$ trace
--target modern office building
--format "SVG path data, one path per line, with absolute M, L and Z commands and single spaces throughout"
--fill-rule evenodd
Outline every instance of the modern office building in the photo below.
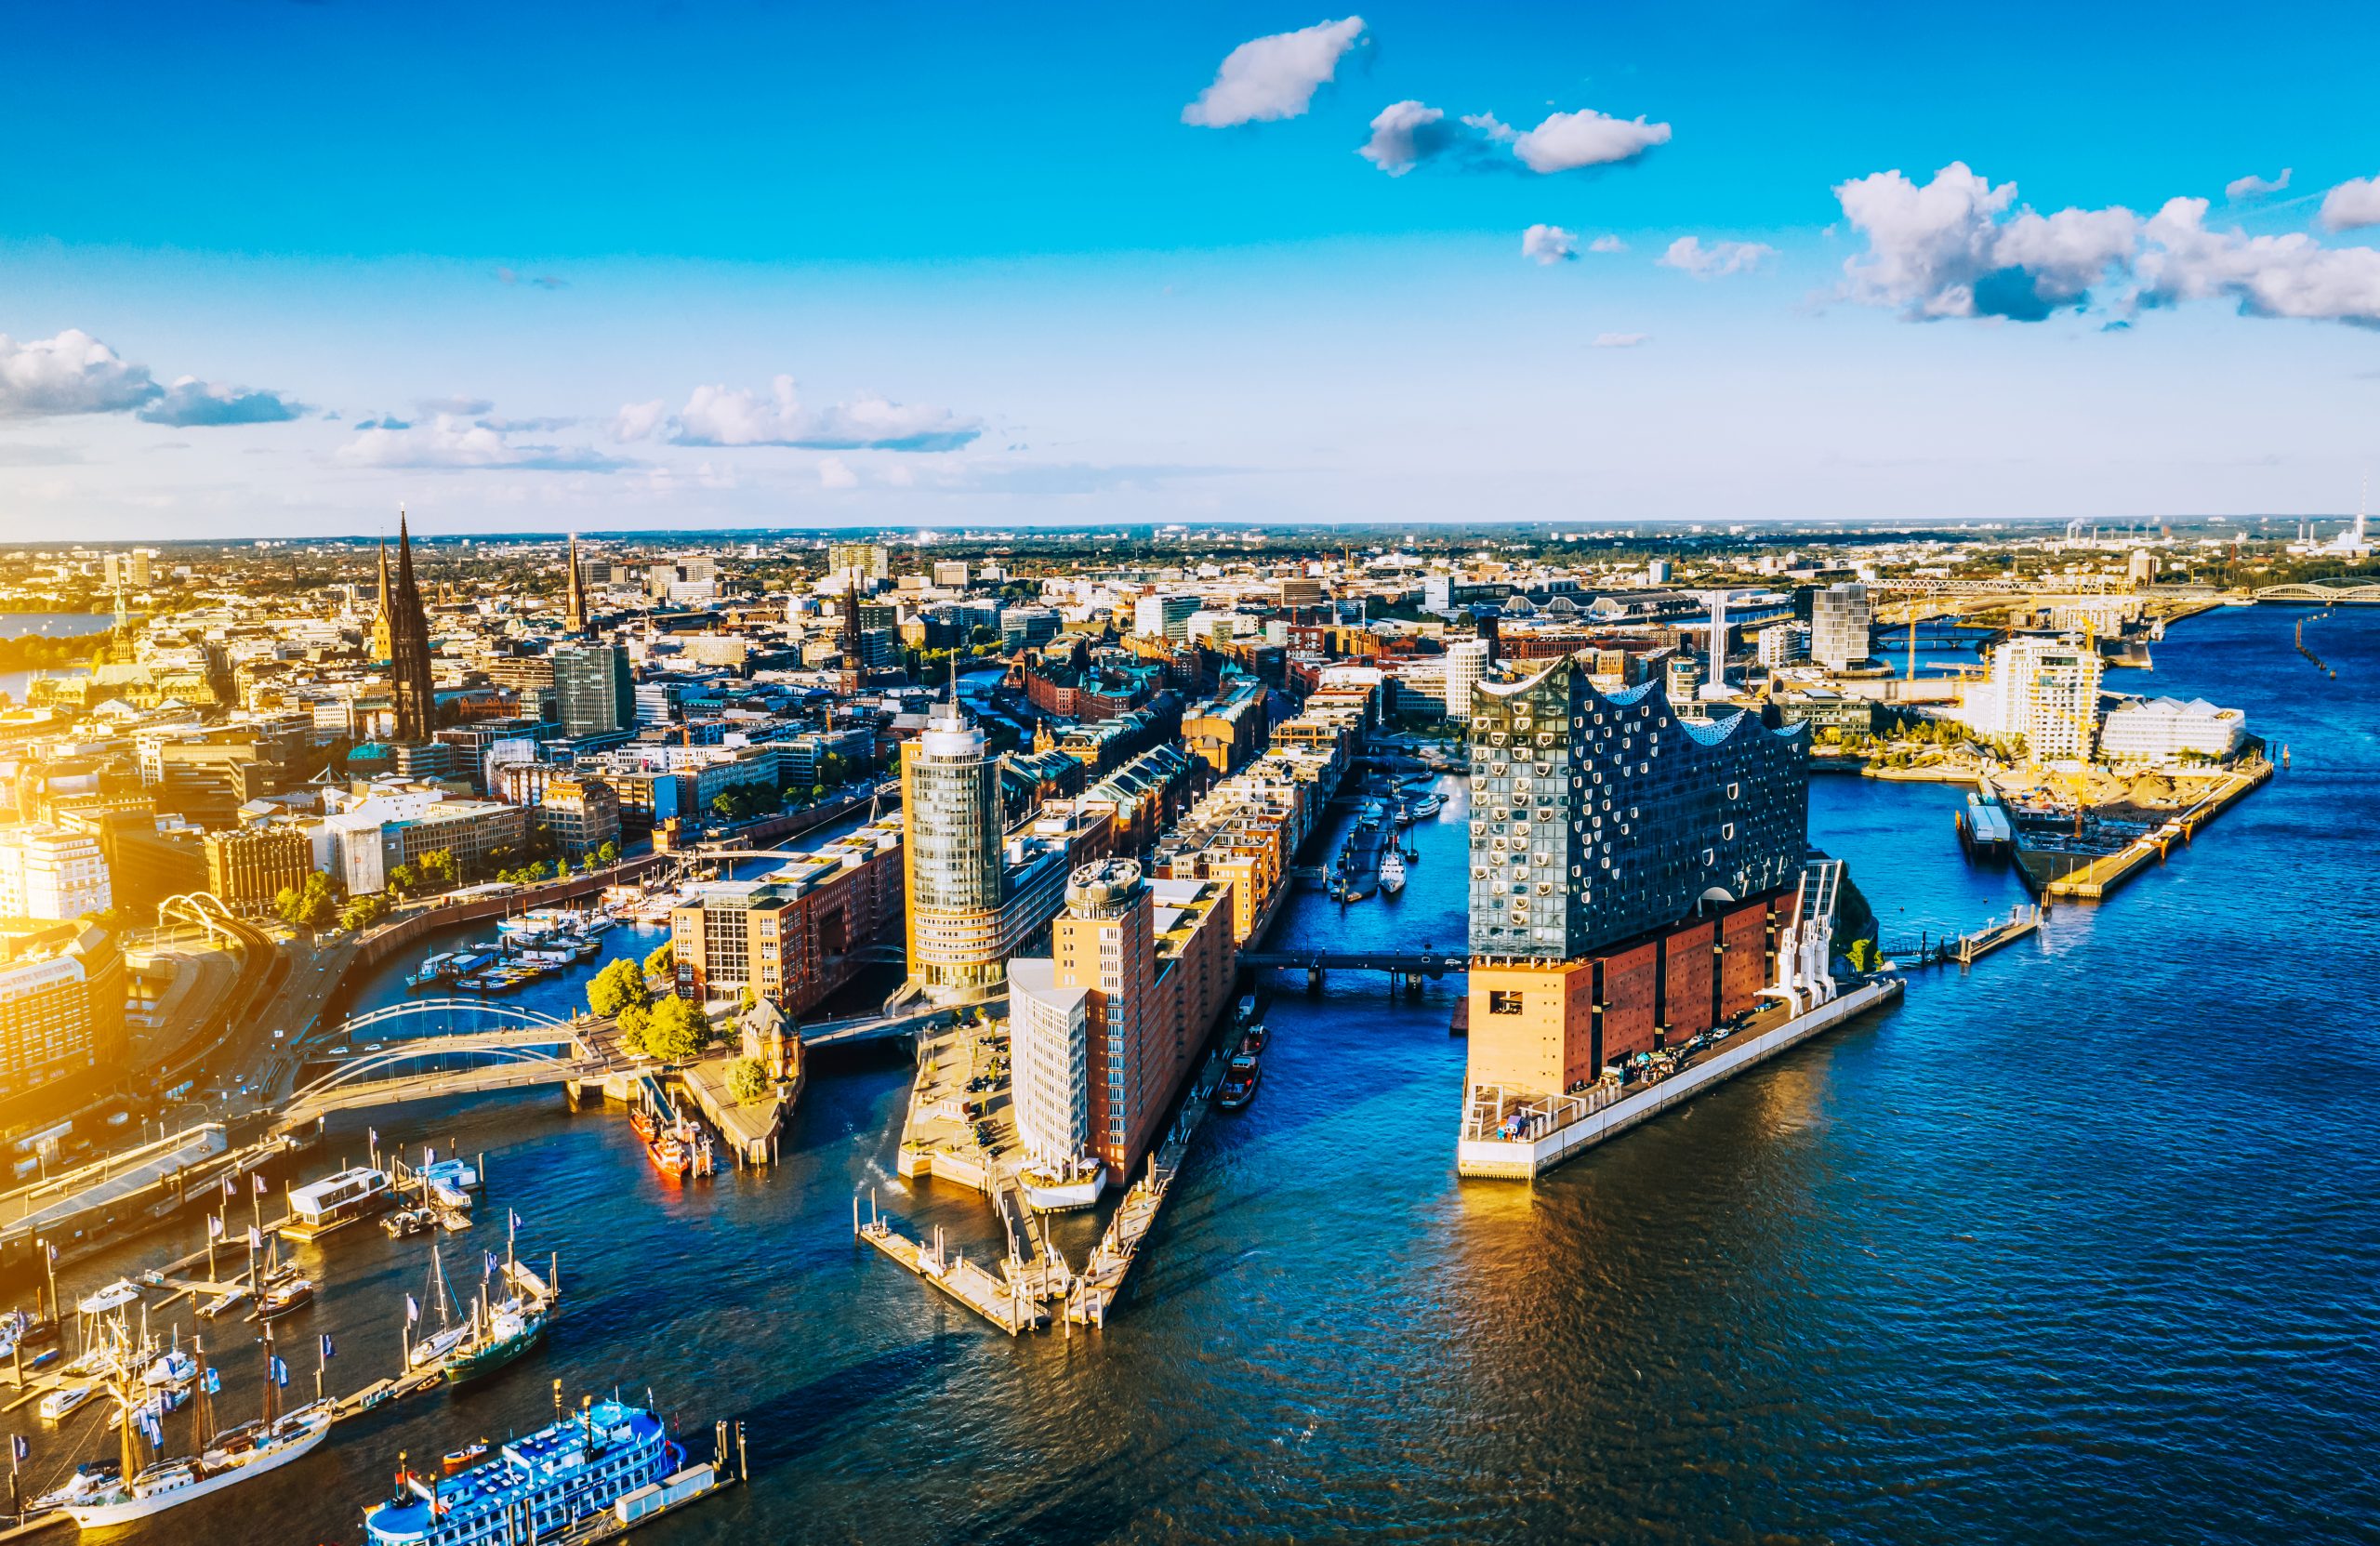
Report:
M 110 870 L 99 837 L 92 833 L 45 823 L 33 823 L 0 828 L 0 918 L 60 920 L 107 911 L 112 904 Z
M 1031 1162 L 1046 1169 L 1063 1171 L 1090 1153 L 1089 1001 L 1092 989 L 1078 984 L 1059 985 L 1052 958 L 1020 958 L 1011 962 L 1009 978 L 1011 1014 L 1012 1090 L 1018 1137 Z
M 861 542 L 838 542 L 829 544 L 827 568 L 832 575 L 853 575 L 862 585 L 890 579 L 890 553 L 884 545 Z
M 2105 715 L 2098 742 L 2102 755 L 2110 762 L 2157 764 L 2227 760 L 2237 752 L 2245 736 L 2243 713 L 2239 709 L 2217 707 L 2201 698 L 2185 702 L 2170 697 L 2123 702 Z
M 1004 964 L 998 952 L 1003 870 L 1001 809 L 997 759 L 988 752 L 985 736 L 953 698 L 938 706 L 924 733 L 906 747 L 902 760 L 905 887 L 908 909 L 907 951 L 911 977 L 928 987 L 979 986 L 1001 981 Z
M 1142 596 L 1135 601 L 1133 631 L 1138 635 L 1181 642 L 1186 638 L 1188 619 L 1201 608 L 1199 598 L 1190 595 Z
M 314 871 L 312 844 L 304 828 L 288 823 L 272 823 L 206 834 L 204 840 L 207 870 L 207 890 L 236 912 L 257 914 L 270 911 L 283 889 L 300 889 Z
M 558 646 L 551 654 L 559 717 L 566 737 L 607 734 L 632 727 L 637 720 L 634 680 L 625 649 L 615 644 L 582 642 Z
M 1866 586 L 1857 581 L 1837 583 L 1813 594 L 1810 653 L 1813 662 L 1830 670 L 1844 670 L 1870 657 L 1871 610 Z
M 1768 978 L 1766 953 L 1780 901 L 1799 880 L 1806 852 L 1806 732 L 1765 730 L 1757 716 L 1739 711 L 1707 723 L 1682 720 L 1650 684 L 1607 697 L 1594 691 L 1576 664 L 1565 658 L 1526 679 L 1481 683 L 1471 718 L 1473 790 L 1469 1013 L 1471 1084 L 1556 1093 L 1598 1076 L 1610 1062 L 1679 1040 L 1753 1005 Z
M 108 931 L 85 922 L 0 919 L 0 1119 L 13 1123 L 30 1113 L 31 1098 L 39 1095 L 53 1115 L 62 1115 L 78 1095 L 90 1096 L 121 1077 L 125 1060 L 126 992 L 121 949 Z

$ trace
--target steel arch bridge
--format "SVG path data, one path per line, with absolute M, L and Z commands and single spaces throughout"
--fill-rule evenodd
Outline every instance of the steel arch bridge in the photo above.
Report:
M 218 897 L 207 890 L 168 895 L 157 904 L 157 914 L 161 930 L 169 918 L 177 915 L 196 923 L 211 936 L 219 938 L 229 945 L 245 945 L 248 941 L 234 928 L 239 922 L 238 916 Z
M 584 1026 L 539 1011 L 476 999 L 444 998 L 390 1005 L 345 1021 L 340 1031 L 350 1037 L 434 1015 L 470 1013 L 510 1023 L 498 1027 L 414 1036 L 343 1060 L 336 1069 L 293 1090 L 283 1107 L 283 1121 L 293 1126 L 336 1111 L 448 1095 L 566 1082 L 605 1070 L 610 1056 Z M 471 1067 L 408 1069 L 408 1065 L 456 1056 L 470 1056 Z
M 2380 605 L 2380 581 L 2334 585 L 2301 582 L 2257 588 L 2253 594 L 2255 601 L 2306 604 L 2349 604 Z

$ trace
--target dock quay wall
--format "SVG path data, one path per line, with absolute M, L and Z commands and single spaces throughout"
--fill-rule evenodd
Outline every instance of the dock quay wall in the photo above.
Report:
M 1867 984 L 1772 1030 L 1727 1048 L 1725 1051 L 1641 1092 L 1618 1101 L 1579 1120 L 1527 1141 L 1460 1140 L 1456 1168 L 1461 1176 L 1485 1179 L 1527 1180 L 1554 1165 L 1631 1129 L 1706 1090 L 1899 995 L 1904 986 L 1900 978 L 1883 978 Z

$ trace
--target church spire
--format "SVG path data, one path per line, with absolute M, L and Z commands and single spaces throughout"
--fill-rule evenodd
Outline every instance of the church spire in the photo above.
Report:
M 568 538 L 566 560 L 567 567 L 564 615 L 565 630 L 573 635 L 585 633 L 587 626 L 586 603 L 582 572 L 575 536 L 574 532 Z
M 398 742 L 417 745 L 429 741 L 436 726 L 429 629 L 414 569 L 406 514 L 401 506 L 399 539 L 394 584 L 389 594 L 390 659 Z

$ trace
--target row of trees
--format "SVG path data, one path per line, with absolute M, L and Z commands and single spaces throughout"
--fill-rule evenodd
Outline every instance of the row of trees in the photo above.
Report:
M 614 1018 L 621 1029 L 623 1045 L 630 1051 L 673 1062 L 694 1058 L 721 1036 L 701 1006 L 671 992 L 655 998 L 650 978 L 666 977 L 674 971 L 674 948 L 666 943 L 639 962 L 627 958 L 616 958 L 600 971 L 588 985 L 588 1008 L 595 1015 Z

